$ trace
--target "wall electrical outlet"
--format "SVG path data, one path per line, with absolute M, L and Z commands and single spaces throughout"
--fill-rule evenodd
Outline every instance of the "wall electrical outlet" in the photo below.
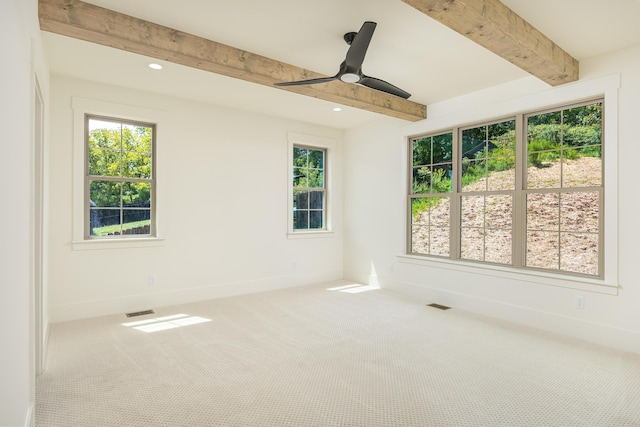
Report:
M 575 307 L 578 309 L 584 309 L 585 307 L 585 300 L 584 296 L 576 296 L 575 299 Z
M 156 285 L 156 277 L 153 275 L 149 275 L 148 278 L 148 284 L 149 286 L 153 286 Z

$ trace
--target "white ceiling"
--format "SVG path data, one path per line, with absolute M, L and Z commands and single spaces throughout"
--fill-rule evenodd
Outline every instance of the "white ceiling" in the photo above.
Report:
M 91 3 L 327 75 L 335 75 L 349 46 L 342 39 L 344 33 L 358 30 L 364 21 L 370 20 L 378 23 L 363 66 L 364 73 L 387 81 L 411 93 L 411 100 L 426 105 L 527 76 L 522 70 L 435 21 L 399 0 L 270 0 L 87 0 Z M 151 58 L 43 32 L 44 41 L 52 73 L 72 76 L 234 108 L 346 129 L 380 118 L 379 114 L 346 107 L 338 114 L 331 110 L 335 105 L 329 102 L 168 63 L 162 71 L 152 71 L 146 67 Z M 579 60 L 640 43 L 640 0 L 502 0 L 505 4 Z

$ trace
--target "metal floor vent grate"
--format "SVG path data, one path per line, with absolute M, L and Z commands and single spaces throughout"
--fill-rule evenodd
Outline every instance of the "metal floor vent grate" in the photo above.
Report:
M 427 304 L 427 306 L 435 308 L 442 310 L 447 310 L 451 308 L 451 307 L 446 306 L 434 303 L 430 303 L 432 304 Z
M 143 311 L 127 313 L 126 312 L 126 316 L 127 318 L 139 316 L 151 314 L 155 314 L 153 310 L 145 310 Z

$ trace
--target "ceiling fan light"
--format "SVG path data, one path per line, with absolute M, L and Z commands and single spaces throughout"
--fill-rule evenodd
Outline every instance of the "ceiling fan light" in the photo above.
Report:
M 346 73 L 340 76 L 340 80 L 347 83 L 355 83 L 359 81 L 361 77 L 357 74 L 353 73 Z

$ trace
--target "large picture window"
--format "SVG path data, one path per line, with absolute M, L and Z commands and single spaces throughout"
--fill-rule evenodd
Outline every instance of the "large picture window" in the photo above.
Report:
M 603 137 L 603 102 L 599 100 L 521 116 L 469 127 L 461 127 L 435 134 L 413 137 L 409 140 L 411 157 L 410 174 L 408 253 L 414 254 L 574 274 L 603 277 Z
M 155 125 L 151 124 L 127 121 L 113 118 L 85 115 L 86 172 L 85 177 L 85 229 L 87 238 L 111 238 L 155 235 L 154 212 L 155 191 L 154 168 Z

